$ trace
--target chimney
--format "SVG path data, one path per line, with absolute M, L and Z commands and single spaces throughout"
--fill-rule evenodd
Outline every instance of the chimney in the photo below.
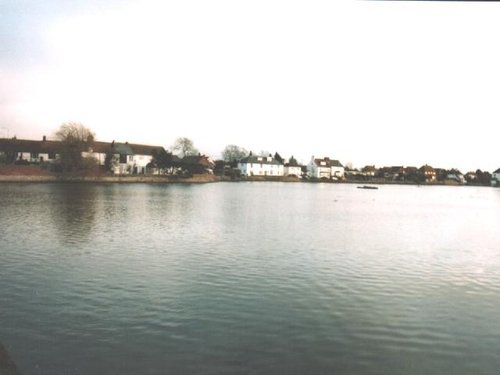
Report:
M 43 142 L 47 141 L 46 140 L 46 136 L 44 134 L 43 138 Z

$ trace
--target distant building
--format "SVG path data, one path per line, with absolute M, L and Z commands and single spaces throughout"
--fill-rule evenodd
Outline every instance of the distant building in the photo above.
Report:
M 455 182 L 461 184 L 465 184 L 466 182 L 466 180 L 464 176 L 459 170 L 453 169 L 449 171 L 448 171 L 446 176 L 446 180 L 449 181 Z
M 213 174 L 215 164 L 210 158 L 205 155 L 197 154 L 199 155 L 194 155 L 184 156 L 181 160 L 181 164 L 182 168 L 188 170 L 192 173 L 203 174 Z
M 418 168 L 416 167 L 411 166 L 407 166 L 406 168 L 405 166 L 404 173 L 406 175 L 415 176 L 418 172 Z
M 388 173 L 390 178 L 391 179 L 401 181 L 399 180 L 404 180 L 405 170 L 406 169 L 402 166 L 391 166 Z
M 326 157 L 320 159 L 313 156 L 311 160 L 307 166 L 307 173 L 310 178 L 315 178 L 322 179 L 320 178 L 331 179 L 341 179 L 344 177 L 345 169 L 343 165 L 337 160 Z
M 500 168 L 493 172 L 491 182 L 492 186 L 500 186 Z
M 362 174 L 369 177 L 373 177 L 375 176 L 377 172 L 377 167 L 376 169 L 375 165 L 368 165 L 364 167 L 363 166 L 361 173 L 362 171 Z
M 465 178 L 467 182 L 473 182 L 477 181 L 477 173 L 472 171 L 466 173 Z
M 284 176 L 284 165 L 273 157 L 272 155 L 264 156 L 254 156 L 251 152 L 250 155 L 245 158 L 241 159 L 238 163 L 238 168 L 243 176 Z
M 443 181 L 447 179 L 447 176 L 449 172 L 448 170 L 441 168 L 434 168 L 435 176 L 437 181 Z
M 433 167 L 432 167 L 428 165 L 423 165 L 419 170 L 420 173 L 424 178 L 426 182 L 432 182 L 436 181 L 436 173 Z
M 133 174 L 137 173 L 142 174 L 147 173 L 147 166 L 153 159 L 155 152 L 165 151 L 162 146 L 154 145 L 132 144 L 128 144 L 132 151 L 132 155 L 129 155 L 129 164 L 131 163 Z
M 118 174 L 141 174 L 146 173 L 146 166 L 152 161 L 154 151 L 164 150 L 163 146 L 156 146 L 113 142 L 104 142 L 94 141 L 88 145 L 87 149 L 82 153 L 82 157 L 87 158 L 94 158 L 100 166 L 105 165 L 106 155 L 110 155 L 113 159 L 112 168 L 113 173 Z M 62 148 L 62 143 L 58 141 L 47 140 L 45 135 L 41 141 L 31 140 L 5 139 L 0 139 L 0 154 L 4 155 L 8 161 L 13 163 L 23 161 L 30 163 L 38 163 L 47 162 L 52 163 L 59 159 Z
M 330 161 L 331 173 L 331 178 L 334 179 L 341 179 L 343 178 L 345 173 L 345 169 L 343 165 L 337 160 L 332 160 Z
M 100 165 L 104 165 L 105 163 L 107 153 L 113 157 L 112 170 L 113 174 L 143 174 L 147 173 L 147 166 L 153 159 L 154 153 L 165 149 L 161 146 L 156 146 L 137 144 L 131 144 L 127 142 L 123 143 L 112 141 L 114 142 L 100 142 L 96 141 L 91 144 L 86 152 L 81 153 L 83 157 L 92 157 L 96 159 Z
M 293 158 L 293 155 L 288 162 L 284 164 L 284 175 L 287 176 L 294 176 L 301 177 L 302 175 L 302 166 L 298 164 L 297 160 Z
M 404 170 L 404 180 L 407 181 L 411 181 L 415 182 L 418 181 L 418 177 L 419 173 L 418 172 L 418 168 L 413 166 L 406 166 Z
M 131 174 L 134 172 L 133 167 L 134 162 L 133 159 L 134 153 L 131 147 L 126 143 L 121 143 L 113 141 L 111 145 L 107 146 L 112 150 L 110 152 L 115 156 L 115 162 L 113 166 L 113 174 Z
M 7 162 L 12 163 L 23 161 L 27 163 L 33 163 L 54 162 L 58 157 L 61 150 L 61 143 L 58 141 L 53 141 L 47 140 L 45 135 L 41 141 L 35 140 L 25 140 L 13 138 L 11 139 L 0 139 L 0 154 L 4 155 Z
M 392 166 L 390 167 L 383 167 L 379 169 L 378 173 L 379 177 L 382 177 L 387 180 L 394 181 L 398 180 L 402 180 L 405 173 L 405 170 L 403 166 Z

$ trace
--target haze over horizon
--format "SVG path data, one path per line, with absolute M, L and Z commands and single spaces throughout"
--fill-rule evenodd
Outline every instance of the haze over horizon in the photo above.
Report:
M 0 0 L 0 136 L 36 139 L 53 135 L 62 122 L 79 121 L 95 132 L 98 140 L 155 144 L 170 147 L 178 137 L 190 137 L 201 152 L 218 158 L 225 145 L 235 144 L 255 153 L 264 150 L 307 162 L 311 156 L 328 156 L 358 167 L 374 164 L 378 166 L 431 164 L 436 167 L 492 171 L 500 167 L 499 153 L 500 53 L 496 47 L 500 28 L 500 3 L 452 2 L 285 1 L 263 0 L 236 2 L 228 0 L 202 1 L 86 1 L 54 0 L 43 2 L 24 0 Z

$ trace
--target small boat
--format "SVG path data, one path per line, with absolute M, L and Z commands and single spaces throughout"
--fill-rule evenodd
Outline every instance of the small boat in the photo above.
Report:
M 358 189 L 378 189 L 378 187 L 376 186 L 365 185 L 361 186 L 357 186 Z

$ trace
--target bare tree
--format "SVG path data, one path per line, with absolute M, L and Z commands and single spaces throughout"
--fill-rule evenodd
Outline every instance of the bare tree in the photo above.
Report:
M 87 151 L 94 141 L 95 139 L 95 134 L 89 129 L 82 124 L 77 122 L 66 122 L 61 125 L 59 129 L 55 134 L 56 138 L 61 141 L 60 161 L 63 169 L 69 171 L 77 169 L 82 169 L 86 164 L 83 159 L 82 152 Z
M 194 147 L 194 142 L 190 139 L 185 137 L 181 137 L 181 138 L 176 139 L 172 148 L 173 151 L 177 151 L 181 157 L 198 154 L 198 150 Z
M 236 145 L 227 145 L 222 152 L 222 157 L 224 161 L 229 162 L 238 161 L 242 159 L 247 156 L 248 152 L 245 148 L 240 147 Z
M 78 122 L 66 122 L 61 125 L 59 129 L 55 134 L 57 139 L 63 142 L 80 142 L 90 144 L 95 140 L 95 134 L 90 129 L 86 127 L 82 124 Z

